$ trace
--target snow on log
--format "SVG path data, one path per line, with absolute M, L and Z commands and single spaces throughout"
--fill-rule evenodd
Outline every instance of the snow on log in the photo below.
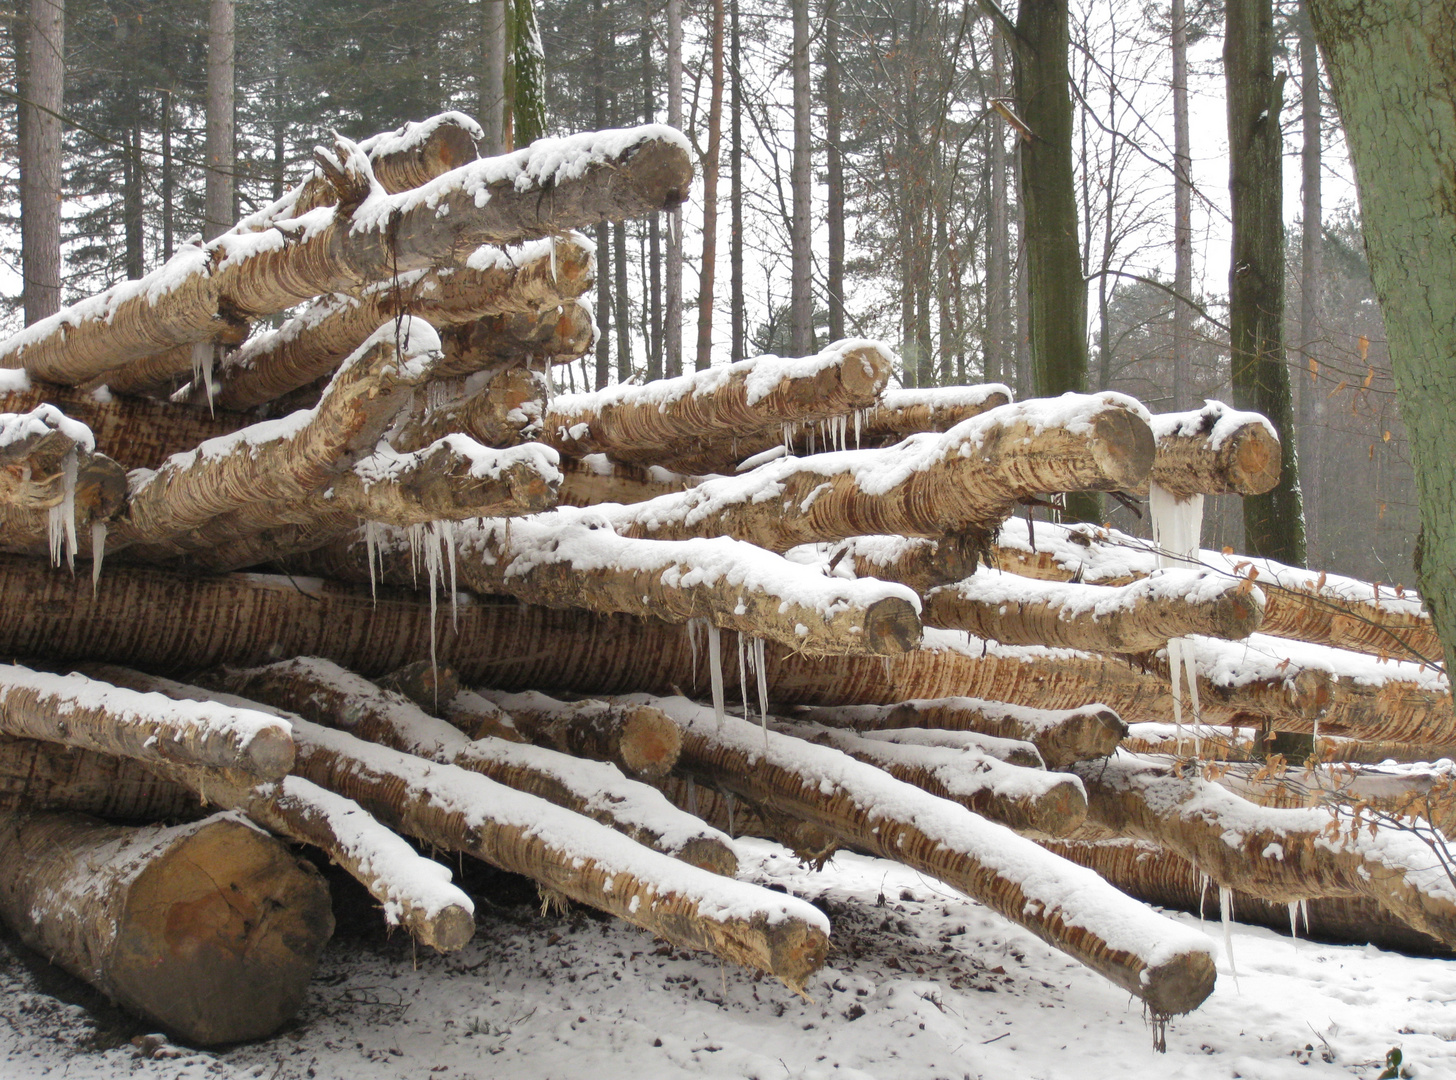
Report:
M 591 309 L 580 301 L 567 300 L 561 306 L 532 313 L 509 313 L 485 316 L 474 321 L 442 327 L 441 334 L 445 357 L 442 374 L 452 376 L 467 375 L 499 365 L 532 365 L 543 368 L 572 361 L 585 355 L 596 341 L 597 329 Z
M 838 838 L 817 825 L 783 812 L 771 805 L 755 802 L 690 774 L 674 773 L 654 781 L 657 787 L 672 804 L 733 838 L 749 836 L 773 840 L 792 851 L 798 860 L 821 870 L 840 847 Z
M 784 555 L 791 560 L 820 568 L 823 573 L 852 578 L 870 577 L 905 584 L 923 596 L 936 587 L 955 583 L 973 576 L 981 565 L 992 566 L 989 534 L 984 530 L 972 530 L 963 533 L 935 538 L 876 535 L 853 536 L 836 543 L 809 544 L 789 549 Z
M 1280 442 L 1273 425 L 1260 413 L 1237 411 L 1218 401 L 1209 400 L 1198 410 L 1153 415 L 1151 426 L 1158 444 L 1150 479 L 1182 500 L 1196 494 L 1263 494 L 1277 485 L 1281 471 Z
M 120 827 L 73 813 L 0 813 L 0 917 L 30 947 L 97 988 L 125 1008 L 198 1046 L 230 1043 L 270 1036 L 301 1008 L 318 958 L 334 927 L 327 886 L 317 872 L 263 832 L 227 814 L 179 826 Z
M 1121 752 L 1106 761 L 1079 765 L 1076 771 L 1087 787 L 1088 820 L 1119 836 L 1147 840 L 1183 856 L 1221 887 L 1237 888 L 1279 904 L 1322 896 L 1363 896 L 1374 900 L 1410 925 L 1450 945 L 1456 945 L 1456 886 L 1433 852 L 1446 843 L 1439 831 L 1381 826 L 1337 807 L 1295 809 L 1260 807 L 1168 759 L 1145 758 Z
M 1258 745 L 1256 733 L 1249 729 L 1234 727 L 1215 727 L 1207 724 L 1159 722 L 1138 722 L 1130 725 L 1119 747 L 1138 754 L 1161 754 L 1227 761 L 1247 761 L 1263 757 L 1264 749 Z
M 403 314 L 415 315 L 438 328 L 500 314 L 553 310 L 591 287 L 593 260 L 592 248 L 578 233 L 505 248 L 481 247 L 465 258 L 461 267 L 432 267 L 374 283 L 353 293 L 335 293 L 315 300 L 278 328 L 255 336 L 225 358 L 211 377 L 213 407 L 238 410 L 252 408 L 327 375 L 382 324 Z M 173 401 L 207 405 L 207 382 L 198 378 L 174 395 Z
M 1361 813 L 1377 815 L 1379 819 L 1420 818 L 1447 835 L 1456 835 L 1456 792 L 1453 788 L 1453 763 L 1448 759 L 1435 763 L 1428 761 L 1400 763 L 1388 761 L 1378 765 L 1347 763 L 1309 763 L 1303 767 L 1274 769 L 1267 763 L 1228 766 L 1211 773 L 1209 778 L 1241 797 L 1260 806 L 1285 808 L 1322 807 L 1359 808 Z
M 447 715 L 449 721 L 476 740 L 486 735 L 525 740 L 570 755 L 616 765 L 630 775 L 653 781 L 667 775 L 675 766 L 681 751 L 681 734 L 675 722 L 650 705 L 622 705 L 593 700 L 562 702 L 535 691 L 510 694 L 483 689 L 456 703 Z
M 1411 763 L 1439 761 L 1444 758 L 1456 758 L 1456 744 L 1442 744 L 1370 741 L 1336 736 L 1319 735 L 1314 738 L 1313 757 L 1318 761 L 1331 763 L 1376 764 L 1391 761 Z
M 452 575 L 462 586 L 480 594 L 508 594 L 533 604 L 635 614 L 682 622 L 703 618 L 714 626 L 777 642 L 811 654 L 896 655 L 914 647 L 919 637 L 918 598 L 906 587 L 870 581 L 851 582 L 822 577 L 752 545 L 722 537 L 671 541 L 624 538 L 598 525 L 592 509 L 569 509 L 549 514 L 457 524 L 453 529 Z M 373 541 L 357 538 L 340 548 L 325 549 L 295 564 L 308 572 L 366 581 L 371 550 L 394 555 L 385 561 L 384 580 L 399 584 L 413 579 L 414 543 L 407 533 L 385 530 L 375 532 Z
M 0 665 L 0 731 L 15 737 L 43 739 L 140 760 L 233 769 L 259 780 L 274 780 L 289 773 L 295 750 L 287 723 L 262 715 L 208 704 L 176 703 L 160 695 L 140 694 L 78 674 L 58 675 L 14 665 Z
M 644 385 L 624 384 L 590 393 L 561 395 L 553 400 L 543 422 L 543 438 L 569 458 L 604 452 L 614 460 L 628 463 L 673 465 L 674 460 L 702 454 L 710 444 L 726 444 L 771 428 L 781 433 L 786 423 L 839 417 L 874 403 L 886 383 L 894 358 L 886 346 L 868 340 L 844 340 L 815 355 L 798 359 L 764 356 Z M 739 459 L 730 450 L 719 455 L 731 463 Z
M 604 454 L 593 454 L 580 459 L 562 460 L 563 481 L 560 496 L 560 505 L 582 507 L 603 503 L 628 504 L 647 501 L 662 495 L 683 491 L 699 482 L 698 478 L 682 475 L 657 466 L 626 465 L 612 462 Z
M 835 750 L 785 736 L 679 698 L 654 699 L 630 694 L 624 701 L 651 703 L 675 718 L 684 731 L 682 767 L 756 802 L 774 805 L 838 835 L 843 842 L 912 867 L 957 888 L 1085 964 L 1143 1000 L 1158 1014 L 1180 1014 L 1195 1008 L 1213 990 L 1214 966 L 1207 936 L 1163 918 L 1108 886 L 1097 876 L 1049 855 L 1036 844 L 954 803 L 941 799 Z
M 1220 896 L 1208 878 L 1181 856 L 1141 840 L 1114 840 L 1098 841 L 1042 841 L 1044 848 L 1094 871 L 1117 888 L 1149 904 L 1191 912 L 1202 917 L 1217 917 Z M 1233 918 L 1240 922 L 1262 925 L 1284 933 L 1298 926 L 1297 934 L 1320 940 L 1366 944 L 1419 954 L 1452 953 L 1450 947 L 1414 929 L 1368 898 L 1355 896 L 1310 899 L 1295 906 L 1271 902 L 1235 888 L 1229 892 Z
M 772 723 L 772 730 L 841 751 L 860 761 L 878 767 L 890 775 L 1022 833 L 1040 836 L 1061 836 L 1073 832 L 1086 816 L 1086 797 L 1079 782 L 1070 774 L 1013 766 L 970 748 L 918 745 L 865 738 L 847 730 L 801 721 Z
M 299 714 L 314 723 L 345 731 L 360 739 L 442 763 L 452 763 L 596 820 L 655 850 L 728 877 L 736 874 L 737 858 L 727 840 L 673 809 L 656 790 L 627 779 L 613 765 L 581 761 L 551 750 L 489 738 L 473 739 L 448 723 L 426 714 L 417 705 L 329 662 L 313 658 L 300 658 L 257 669 L 226 669 L 205 677 L 205 682 L 254 701 Z M 678 734 L 665 717 L 660 722 Z
M 925 432 L 945 432 L 966 420 L 1012 402 L 1014 395 L 1008 386 L 999 382 L 980 385 L 913 389 L 898 388 L 886 390 L 873 408 L 866 410 L 860 422 L 860 434 L 866 443 L 887 445 L 914 434 Z
M 489 370 L 467 378 L 434 381 L 409 412 L 400 418 L 387 437 L 390 445 L 400 451 L 416 450 L 449 434 L 465 434 L 485 446 L 502 448 L 520 444 L 539 426 L 541 411 L 549 391 L 544 378 L 540 374 L 523 367 L 508 367 Z
M 779 552 L 798 545 L 874 533 L 936 537 L 999 524 L 1017 502 L 1032 495 L 1054 491 L 1115 490 L 1137 486 L 1152 462 L 1152 439 L 1142 406 L 1120 394 L 1079 395 L 1003 406 L 966 421 L 947 432 L 914 436 L 887 449 L 840 452 L 772 461 L 739 476 L 706 481 L 692 489 L 610 512 L 614 527 L 635 536 L 667 539 L 727 535 Z
M 1034 769 L 1046 769 L 1046 763 L 1037 747 L 1031 741 L 987 735 L 977 731 L 927 728 L 890 728 L 875 730 L 855 729 L 860 737 L 909 746 L 943 747 L 961 751 L 969 751 L 1013 765 Z M 1084 710 L 1071 710 L 1078 714 Z
M 1123 587 L 1036 581 L 1014 574 L 984 569 L 958 583 L 933 589 L 925 596 L 924 621 L 929 625 L 960 630 L 1007 644 L 1034 644 L 1113 652 L 1137 652 L 1162 647 L 1171 638 L 1195 634 L 1227 639 L 1243 639 L 1258 628 L 1264 605 L 1263 595 L 1250 583 L 1203 570 L 1161 570 Z
M 1198 564 L 1236 578 L 1252 576 L 1267 598 L 1262 633 L 1429 664 L 1440 663 L 1445 654 L 1415 590 L 1385 586 L 1261 559 L 1203 549 L 1199 553 Z M 1044 580 L 1078 580 L 1101 584 L 1124 584 L 1154 571 L 1159 563 L 1151 543 L 1114 530 L 1083 525 L 1066 526 L 1037 522 L 1031 534 L 1025 521 L 1015 519 L 1004 522 L 994 550 L 1001 568 Z
M 213 340 L 225 314 L 235 321 L 273 313 L 322 294 L 342 291 L 446 262 L 484 244 L 511 244 L 560 233 L 604 219 L 619 219 L 678 205 L 686 195 L 692 169 L 687 141 L 673 129 L 651 126 L 538 141 L 515 153 L 465 164 L 420 187 L 391 196 L 378 187 L 364 154 L 348 143 L 336 167 L 356 174 L 370 194 L 350 213 L 322 206 L 254 233 L 227 233 L 203 246 L 187 245 L 158 270 L 64 309 L 0 343 L 0 367 L 23 368 L 34 377 L 69 384 L 84 382 L 136 359 L 176 346 Z
M 127 512 L 114 529 L 115 546 L 143 545 L 150 558 L 183 553 L 218 542 L 198 531 L 232 512 L 246 517 L 250 509 L 271 502 L 304 500 L 348 469 L 353 460 L 370 452 L 417 386 L 424 383 L 439 355 L 437 334 L 425 323 L 412 319 L 399 326 L 391 322 L 382 327 L 343 363 L 315 408 L 251 426 L 168 459 L 158 470 L 133 472 Z
M 955 745 L 945 737 L 964 734 L 1030 743 L 1050 768 L 1063 768 L 1079 761 L 1101 759 L 1114 752 L 1127 726 L 1115 712 L 1104 705 L 1092 704 L 1070 709 L 1034 708 L 968 697 L 950 697 L 934 699 L 914 699 L 886 705 L 800 706 L 793 714 L 809 722 L 902 742 L 926 745 Z

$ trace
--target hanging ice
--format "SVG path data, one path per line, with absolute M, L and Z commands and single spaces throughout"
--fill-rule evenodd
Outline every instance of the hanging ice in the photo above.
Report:
M 61 503 L 49 509 L 47 521 L 50 556 L 53 565 L 58 567 L 64 553 L 70 569 L 74 572 L 74 559 L 78 546 L 75 524 L 75 493 L 78 471 L 77 451 L 73 448 L 66 454 L 62 464 L 63 494 Z
M 103 563 L 107 533 L 107 527 L 105 521 L 94 521 L 91 527 L 92 559 L 92 581 L 94 593 L 98 585 Z
M 1233 896 L 1231 887 L 1219 886 L 1220 909 L 1225 948 L 1231 972 L 1237 984 L 1239 977 L 1235 963 L 1232 941 L 1231 926 L 1233 918 Z
M 1201 493 L 1182 500 L 1153 481 L 1149 490 L 1149 509 L 1154 542 L 1159 550 L 1158 560 L 1161 567 L 1181 567 L 1198 563 L 1204 504 L 1204 497 Z M 1170 669 L 1174 719 L 1178 743 L 1182 742 L 1182 683 L 1185 673 L 1195 722 L 1201 721 L 1195 658 L 1191 641 L 1176 638 L 1168 641 L 1167 652 Z
M 706 623 L 709 654 L 710 676 L 715 719 L 720 726 L 723 722 L 725 714 L 724 680 L 721 651 L 721 633 L 717 624 Z

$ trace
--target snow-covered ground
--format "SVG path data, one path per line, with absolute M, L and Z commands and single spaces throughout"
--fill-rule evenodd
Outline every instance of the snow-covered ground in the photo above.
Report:
M 549 1080 L 679 1077 L 840 1080 L 1190 1078 L 1376 1077 L 1390 1048 L 1400 1046 L 1413 1077 L 1456 1077 L 1456 963 L 1359 947 L 1319 945 L 1236 924 L 1231 933 L 1237 980 L 1223 958 L 1216 992 L 1199 1010 L 1170 1024 L 1166 1055 L 1155 1055 L 1140 1005 L 1090 971 L 937 882 L 885 861 L 842 853 L 820 874 L 800 869 L 787 851 L 765 842 L 741 841 L 746 875 L 814 900 L 834 925 L 834 951 L 804 1002 L 776 983 L 697 955 L 679 953 L 624 924 L 583 911 L 540 917 L 526 908 L 478 904 L 479 933 L 467 949 L 448 957 L 415 955 L 408 941 L 344 927 L 324 956 L 298 1024 L 271 1041 L 218 1052 L 195 1052 L 154 1037 L 93 1001 L 96 996 L 0 943 L 0 1077 L 109 1077 L 390 1080 Z M 1222 946 L 1222 928 L 1211 922 L 1203 928 Z

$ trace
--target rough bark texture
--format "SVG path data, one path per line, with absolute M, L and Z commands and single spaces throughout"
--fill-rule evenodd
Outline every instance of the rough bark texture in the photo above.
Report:
M 462 433 L 487 447 L 509 447 L 525 441 L 539 419 L 547 393 L 545 381 L 540 374 L 521 367 L 508 367 L 470 379 L 435 381 L 416 401 L 408 415 L 400 419 L 389 433 L 389 444 L 398 451 L 412 451 L 453 433 Z
M 1281 474 L 1281 443 L 1261 419 L 1252 419 L 1229 431 L 1219 430 L 1215 439 L 1214 429 L 1225 410 L 1221 405 L 1191 413 L 1177 414 L 1184 420 L 1173 432 L 1161 434 L 1149 479 L 1181 499 L 1196 494 L 1222 494 L 1259 495 L 1275 489 Z M 1155 417 L 1154 428 L 1166 427 L 1175 417 L 1165 414 Z
M 580 302 L 568 300 L 559 307 L 535 313 L 510 313 L 486 316 L 474 321 L 443 327 L 441 335 L 446 357 L 441 375 L 470 375 L 497 365 L 529 365 L 544 369 L 550 365 L 569 363 L 587 354 L 598 332 L 591 310 Z
M 1456 39 L 1456 22 L 1448 5 L 1422 3 L 1417 0 L 1309 0 L 1309 9 L 1330 77 L 1356 171 L 1365 241 L 1376 291 L 1379 296 L 1416 477 L 1423 530 L 1420 587 L 1444 646 L 1448 667 L 1456 671 L 1456 456 L 1450 450 L 1450 418 L 1456 403 L 1456 229 L 1456 179 L 1450 167 L 1450 147 L 1456 143 L 1456 109 L 1451 90 Z
M 234 0 L 210 0 L 207 45 L 206 172 L 203 233 L 206 240 L 230 230 L 234 219 L 234 79 L 235 57 Z
M 60 307 L 61 270 L 62 134 L 65 40 L 65 0 L 30 0 L 21 6 L 25 29 L 13 31 L 20 41 L 21 65 L 19 116 L 19 145 L 23 294 L 26 326 L 53 315 Z
M 800 861 L 821 869 L 840 847 L 838 838 L 816 825 L 785 813 L 771 805 L 753 801 L 695 775 L 674 773 L 657 781 L 657 786 L 673 804 L 732 837 L 751 836 L 774 840 L 791 850 Z
M 333 930 L 327 887 L 316 871 L 259 830 L 224 815 L 182 826 L 127 828 L 65 813 L 3 814 L 0 824 L 0 915 L 26 944 L 125 1006 L 194 1044 L 211 1045 L 267 1037 L 295 1015 L 302 1004 L 318 957 Z
M 592 455 L 585 459 L 564 459 L 561 465 L 563 477 L 559 500 L 561 505 L 581 507 L 607 502 L 627 504 L 646 501 L 662 495 L 681 491 L 697 482 L 697 478 L 681 476 L 660 468 L 617 464 L 609 461 L 602 455 Z
M 811 142 L 812 125 L 809 46 L 810 38 L 809 0 L 791 0 L 792 40 L 790 63 L 793 89 L 793 138 L 791 168 L 791 190 L 792 212 L 790 227 L 791 288 L 789 308 L 791 347 L 796 355 L 807 355 L 814 351 L 811 194 L 812 153 Z
M 81 749 L 46 740 L 22 739 L 0 735 L 0 810 L 70 810 L 116 820 L 139 822 L 168 820 L 181 821 L 203 816 L 202 801 L 189 787 L 159 778 L 149 766 L 132 759 Z

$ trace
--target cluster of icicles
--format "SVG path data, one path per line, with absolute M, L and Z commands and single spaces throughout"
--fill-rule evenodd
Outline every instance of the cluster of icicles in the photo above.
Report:
M 74 573 L 74 561 L 79 549 L 76 526 L 75 498 L 78 475 L 78 461 L 76 452 L 73 448 L 63 459 L 63 495 L 61 503 L 48 509 L 47 528 L 49 552 L 52 565 L 58 567 L 64 557 L 70 570 Z M 99 580 L 103 561 L 107 532 L 105 521 L 95 521 L 91 527 L 92 580 L 93 589 Z
M 1157 547 L 1159 567 L 1184 567 L 1199 563 L 1204 497 L 1201 493 L 1182 500 L 1153 481 L 1149 490 L 1149 510 L 1154 543 Z M 1195 656 L 1191 641 L 1175 637 L 1166 643 L 1170 671 L 1174 721 L 1177 731 L 1177 743 L 1181 746 L 1183 738 L 1182 695 L 1181 683 L 1186 674 L 1195 725 L 1201 722 Z M 1199 752 L 1195 727 L 1195 756 Z

